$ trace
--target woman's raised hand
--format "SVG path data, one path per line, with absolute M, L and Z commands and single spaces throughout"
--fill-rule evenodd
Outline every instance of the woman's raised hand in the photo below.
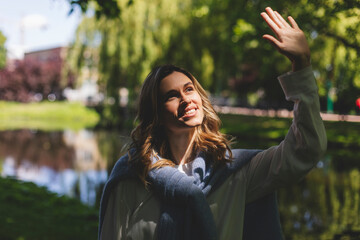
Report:
M 293 71 L 297 71 L 302 69 L 310 65 L 310 50 L 305 36 L 302 30 L 298 26 L 294 19 L 289 15 L 288 19 L 291 25 L 277 12 L 272 10 L 270 7 L 266 7 L 266 12 L 262 12 L 261 15 L 268 25 L 276 35 L 276 38 L 268 34 L 263 35 L 263 38 L 267 40 L 282 54 L 289 58 L 292 63 Z

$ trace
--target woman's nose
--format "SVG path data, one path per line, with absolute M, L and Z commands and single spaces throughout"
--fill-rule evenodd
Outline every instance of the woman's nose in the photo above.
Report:
M 182 96 L 181 99 L 180 103 L 183 104 L 187 104 L 191 102 L 191 101 L 190 97 L 186 96 Z

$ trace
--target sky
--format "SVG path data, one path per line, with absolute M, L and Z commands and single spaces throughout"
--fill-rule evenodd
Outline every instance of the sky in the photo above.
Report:
M 74 40 L 76 28 L 81 19 L 80 9 L 77 9 L 69 16 L 70 6 L 68 0 L 0 0 L 0 30 L 7 39 L 5 43 L 8 53 L 8 59 L 22 59 L 24 52 L 36 51 L 55 47 L 66 46 Z

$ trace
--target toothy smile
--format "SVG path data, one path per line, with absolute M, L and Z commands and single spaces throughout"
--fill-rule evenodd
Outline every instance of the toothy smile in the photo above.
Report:
M 192 113 L 196 111 L 196 109 L 190 109 L 192 110 L 186 111 L 184 115 L 187 115 Z
M 187 118 L 195 116 L 197 111 L 197 108 L 187 108 L 189 109 L 185 109 L 183 113 L 182 115 L 181 113 L 181 117 L 183 117 Z

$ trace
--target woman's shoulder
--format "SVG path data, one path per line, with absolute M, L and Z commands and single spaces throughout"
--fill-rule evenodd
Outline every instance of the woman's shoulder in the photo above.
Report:
M 264 150 L 256 149 L 233 149 L 231 150 L 232 154 L 232 159 L 233 161 L 231 162 L 229 167 L 231 168 L 232 167 L 239 168 L 250 162 L 253 157 L 257 155 L 259 153 L 263 151 Z
M 258 149 L 244 149 L 238 148 L 236 149 L 231 149 L 231 151 L 233 155 L 234 158 L 239 157 L 243 157 L 250 156 L 255 154 L 255 155 L 260 152 L 264 150 Z
M 118 193 L 117 195 L 123 198 L 127 198 L 135 200 L 136 198 L 140 199 L 150 194 L 151 192 L 139 178 L 129 162 L 129 154 L 134 154 L 130 151 L 121 157 L 115 164 L 109 178 L 109 181 L 114 181 L 114 188 L 113 192 Z
M 128 178 L 117 182 L 113 189 L 110 199 L 111 197 L 116 202 L 124 204 L 130 209 L 136 209 L 140 204 L 148 199 L 153 195 L 152 191 L 148 188 L 145 187 L 144 183 L 139 180 L 141 179 L 132 178 Z
M 130 159 L 129 154 L 131 153 L 126 153 L 118 159 L 113 168 L 108 179 L 108 182 L 117 181 L 129 178 L 135 178 L 136 176 L 135 171 L 133 170 L 129 161 Z
M 140 196 L 143 195 L 147 195 L 151 192 L 149 188 L 147 188 L 141 180 L 136 178 L 128 178 L 120 181 L 116 184 L 114 188 L 114 192 L 119 192 L 123 193 L 123 196 L 128 196 L 133 194 L 136 195 Z

